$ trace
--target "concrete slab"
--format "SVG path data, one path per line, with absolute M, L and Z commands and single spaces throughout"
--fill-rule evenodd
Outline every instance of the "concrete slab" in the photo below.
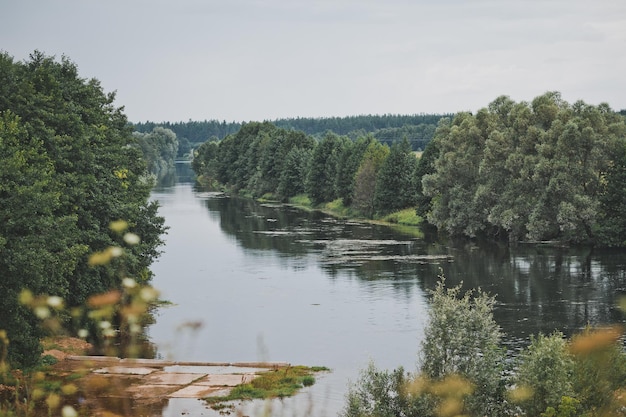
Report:
M 111 366 L 113 367 L 108 367 L 97 369 L 92 372 L 102 374 L 115 374 L 138 375 L 148 375 L 158 370 L 156 368 L 142 367 L 135 367 L 115 366 Z
M 186 373 L 173 373 L 167 372 L 159 371 L 153 373 L 146 378 L 144 383 L 148 385 L 187 385 L 192 383 L 192 382 L 205 376 L 204 374 Z
M 211 396 L 221 396 L 229 394 L 230 390 L 226 389 L 219 389 L 214 387 L 202 386 L 193 384 L 195 385 L 190 385 L 176 391 L 168 395 L 169 398 L 201 398 Z M 219 394 L 215 395 L 217 391 Z
M 172 393 L 180 389 L 180 385 L 139 385 L 135 386 L 127 387 L 126 392 L 132 395 L 133 398 L 138 399 L 158 398 L 162 398 L 168 396 Z
M 228 375 L 208 375 L 200 380 L 196 381 L 194 385 L 210 386 L 219 387 L 235 387 L 235 386 L 251 382 L 257 375 L 253 374 L 249 374 L 237 375 L 232 374 Z
M 203 395 L 203 397 L 218 397 L 227 396 L 231 392 L 231 388 L 225 388 L 221 389 L 214 389 L 207 393 L 208 394 Z
M 167 366 L 162 369 L 166 372 L 181 373 L 199 373 L 215 375 L 222 374 L 245 374 L 268 371 L 268 368 L 243 367 L 231 366 L 230 365 L 224 366 L 207 366 L 176 365 L 172 366 Z

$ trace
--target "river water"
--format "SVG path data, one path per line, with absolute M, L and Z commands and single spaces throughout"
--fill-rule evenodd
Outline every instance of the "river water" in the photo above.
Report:
M 538 245 L 505 246 L 429 241 L 386 227 L 339 220 L 320 213 L 222 196 L 195 190 L 189 164 L 177 164 L 177 173 L 153 191 L 152 198 L 159 202 L 169 230 L 165 238 L 164 253 L 153 267 L 154 285 L 172 305 L 158 311 L 155 324 L 149 328 L 149 337 L 156 344 L 159 358 L 190 361 L 233 362 L 265 360 L 328 366 L 332 372 L 318 376 L 317 383 L 292 399 L 273 403 L 272 414 L 334 416 L 342 409 L 349 382 L 358 380 L 359 372 L 372 360 L 378 367 L 389 369 L 401 366 L 410 371 L 416 370 L 420 344 L 427 319 L 429 293 L 443 273 L 449 286 L 461 283 L 465 289 L 480 288 L 498 297 L 494 316 L 506 335 L 505 341 L 512 354 L 527 343 L 530 335 L 558 330 L 570 335 L 589 324 L 623 322 L 623 316 L 615 305 L 626 289 L 626 257 L 624 251 L 599 251 Z M 171 400 L 162 415 L 212 415 L 198 400 Z M 244 414 L 257 416 L 262 410 L 249 408 L 260 406 L 252 403 Z

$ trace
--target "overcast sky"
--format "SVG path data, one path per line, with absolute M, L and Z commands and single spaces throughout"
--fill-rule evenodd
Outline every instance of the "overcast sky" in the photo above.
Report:
M 626 0 L 617 0 L 143 0 L 0 0 L 0 48 L 18 60 L 25 60 L 35 48 L 49 55 L 69 57 L 78 67 L 81 77 L 99 79 L 106 92 L 117 91 L 116 105 L 123 106 L 130 121 L 179 121 L 213 119 L 231 121 L 269 120 L 288 117 L 317 117 L 380 114 L 448 113 L 483 108 L 500 95 L 507 95 L 516 101 L 527 101 L 547 91 L 559 91 L 569 103 L 581 99 L 590 104 L 608 103 L 615 110 L 626 109 Z

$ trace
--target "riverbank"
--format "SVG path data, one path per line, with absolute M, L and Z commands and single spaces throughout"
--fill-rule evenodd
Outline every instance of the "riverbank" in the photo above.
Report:
M 390 227 L 399 232 L 405 234 L 418 238 L 423 238 L 424 234 L 419 226 L 424 222 L 422 217 L 418 216 L 414 207 L 408 208 L 398 211 L 390 213 L 382 217 L 372 219 L 363 217 L 356 211 L 349 207 L 344 206 L 340 199 L 314 206 L 310 200 L 306 195 L 300 195 L 289 198 L 288 203 L 283 203 L 268 195 L 256 200 L 262 203 L 283 204 L 306 211 L 318 211 L 328 215 L 339 219 L 361 223 L 373 224 Z

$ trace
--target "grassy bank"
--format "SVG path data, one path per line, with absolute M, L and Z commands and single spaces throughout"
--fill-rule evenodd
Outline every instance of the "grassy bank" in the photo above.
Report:
M 424 237 L 418 226 L 423 222 L 423 218 L 416 214 L 415 208 L 409 208 L 394 212 L 381 217 L 376 216 L 372 219 L 364 218 L 361 213 L 349 207 L 343 206 L 341 198 L 318 206 L 314 206 L 306 195 L 299 195 L 289 199 L 288 204 L 306 210 L 319 210 L 334 217 L 345 219 L 351 219 L 364 222 L 389 226 L 402 233 L 409 234 L 416 237 Z

